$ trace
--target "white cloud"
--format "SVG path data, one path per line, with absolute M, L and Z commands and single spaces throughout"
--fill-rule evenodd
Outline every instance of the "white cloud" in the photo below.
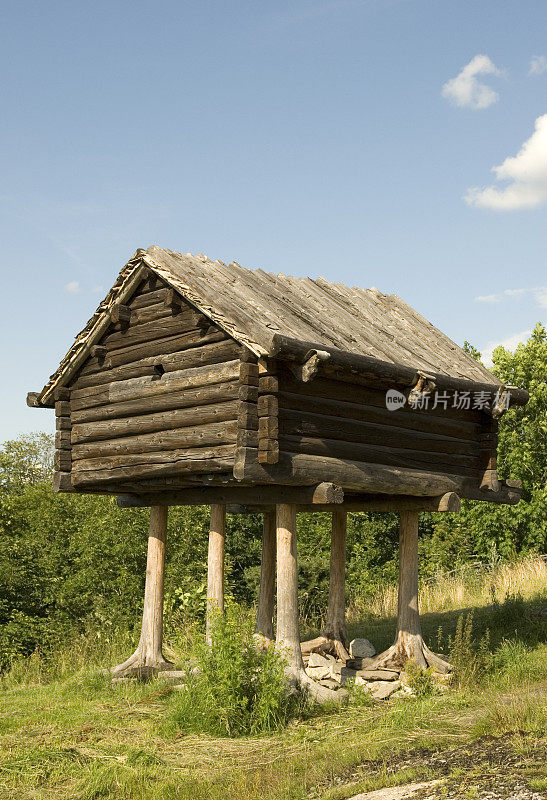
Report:
M 518 289 L 508 289 L 504 290 L 504 294 L 508 296 L 519 296 L 525 294 L 528 290 L 524 288 L 520 288 Z
M 66 291 L 74 295 L 81 294 L 81 289 L 80 285 L 78 281 L 72 281 L 68 283 L 65 286 Z
M 511 210 L 536 207 L 547 201 L 547 114 L 536 119 L 534 132 L 524 143 L 516 156 L 506 158 L 502 164 L 492 168 L 497 180 L 513 181 L 505 188 L 490 186 L 483 188 L 474 187 L 469 190 L 464 199 L 470 205 L 500 210 Z
M 543 308 L 547 308 L 547 287 L 539 287 L 534 290 L 535 298 L 538 304 Z
M 499 294 L 489 294 L 491 295 L 478 296 L 474 298 L 476 302 L 489 303 L 497 303 L 502 300 L 502 296 Z
M 484 364 L 488 367 L 492 365 L 492 358 L 493 352 L 497 347 L 502 346 L 506 349 L 513 351 L 522 342 L 527 340 L 532 332 L 532 328 L 512 335 L 503 340 L 489 342 L 485 347 L 480 350 L 482 354 L 481 358 Z
M 488 74 L 497 75 L 501 74 L 500 70 L 495 66 L 488 56 L 480 54 L 474 57 L 461 71 L 458 75 L 445 83 L 442 88 L 442 96 L 448 99 L 457 106 L 465 108 L 480 109 L 486 108 L 498 101 L 500 95 L 490 87 L 477 79 L 477 75 L 484 75 Z
M 547 72 L 547 58 L 542 55 L 538 56 L 534 56 L 531 60 L 528 74 L 530 76 L 537 76 Z

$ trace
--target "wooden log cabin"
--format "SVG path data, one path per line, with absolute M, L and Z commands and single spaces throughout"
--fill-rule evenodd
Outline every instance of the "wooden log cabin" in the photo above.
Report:
M 505 385 L 398 297 L 331 282 L 270 273 L 153 247 L 135 252 L 42 391 L 28 394 L 29 406 L 55 408 L 57 424 L 54 487 L 59 491 L 116 494 L 121 506 L 151 505 L 151 538 L 155 580 L 163 582 L 166 507 L 172 504 L 212 504 L 209 597 L 222 606 L 223 518 L 226 510 L 264 512 L 262 580 L 258 629 L 272 638 L 274 552 L 277 538 L 277 638 L 287 649 L 295 680 L 303 681 L 296 600 L 296 511 L 304 509 L 333 512 L 332 611 L 325 640 L 346 656 L 343 587 L 345 513 L 356 510 L 400 511 L 402 545 L 416 538 L 419 510 L 457 510 L 460 498 L 515 504 L 521 495 L 518 483 L 498 478 L 496 460 L 498 418 L 508 406 L 527 402 L 527 392 Z M 125 668 L 166 667 L 161 652 L 161 613 L 151 588 L 142 650 Z M 404 656 L 432 663 L 417 631 L 419 646 L 404 644 Z M 409 591 L 417 593 L 417 569 L 410 558 L 411 571 L 416 573 Z

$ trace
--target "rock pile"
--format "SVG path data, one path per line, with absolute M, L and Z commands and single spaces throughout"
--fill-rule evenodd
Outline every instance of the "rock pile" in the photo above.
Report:
M 395 694 L 407 694 L 411 690 L 400 680 L 400 671 L 393 669 L 376 669 L 369 666 L 374 662 L 375 647 L 367 639 L 355 639 L 350 644 L 350 652 L 351 658 L 345 662 L 337 659 L 332 655 L 312 652 L 309 656 L 306 667 L 306 672 L 308 676 L 322 685 L 334 690 L 347 685 L 348 681 L 354 682 L 356 686 L 363 686 L 375 700 L 384 700 Z

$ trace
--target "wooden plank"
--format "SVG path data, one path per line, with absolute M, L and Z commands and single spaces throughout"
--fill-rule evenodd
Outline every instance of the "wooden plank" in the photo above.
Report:
M 90 441 L 114 439 L 121 436 L 128 436 L 193 426 L 198 426 L 214 422 L 221 422 L 229 420 L 236 420 L 238 405 L 237 399 L 229 401 L 182 409 L 178 408 L 168 411 L 131 416 L 109 420 L 102 420 L 89 423 L 73 424 L 71 441 L 75 445 Z
M 66 416 L 56 417 L 56 431 L 63 431 L 67 430 L 70 431 L 72 426 L 71 418 Z
M 168 460 L 172 460 L 170 453 L 176 449 L 184 449 L 216 445 L 224 445 L 236 442 L 237 424 L 235 420 L 230 420 L 168 430 L 164 430 L 139 435 L 119 437 L 113 439 L 96 441 L 73 445 L 72 450 L 72 459 L 78 463 L 78 469 L 95 468 L 86 466 L 90 460 L 111 456 L 125 457 L 125 455 L 155 453 L 165 450 L 169 450 L 167 454 Z
M 132 400 L 72 411 L 72 419 L 74 423 L 86 423 L 101 420 L 114 419 L 134 415 L 194 407 L 216 403 L 220 403 L 237 398 L 239 386 L 237 380 L 233 380 L 198 388 L 137 398 Z
M 138 309 L 147 307 L 159 303 L 164 303 L 166 299 L 169 289 L 164 287 L 153 291 L 141 289 L 137 289 L 136 293 L 127 303 L 133 311 Z
M 55 413 L 56 417 L 65 417 L 70 416 L 70 402 L 68 401 L 61 400 L 55 402 Z
M 118 349 L 110 353 L 109 359 L 112 368 L 127 364 L 146 358 L 168 354 L 175 353 L 184 349 L 191 343 L 199 343 L 204 340 L 206 336 L 215 332 L 217 329 L 211 326 L 208 330 L 196 329 L 174 335 L 155 339 L 151 341 Z
M 71 446 L 71 432 L 68 428 L 68 430 L 57 430 L 55 436 L 55 445 L 56 449 L 63 450 L 70 450 Z

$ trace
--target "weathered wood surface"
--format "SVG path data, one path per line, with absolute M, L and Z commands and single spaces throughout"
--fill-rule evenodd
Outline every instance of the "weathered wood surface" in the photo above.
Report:
M 479 472 L 479 457 L 447 454 L 440 452 L 422 452 L 418 454 L 391 446 L 384 447 L 330 439 L 321 439 L 298 436 L 279 436 L 279 446 L 282 451 L 298 454 L 322 456 L 355 461 L 381 464 L 404 468 L 428 470 L 473 476 L 478 480 Z
M 230 472 L 234 462 L 235 445 L 226 445 L 154 452 L 138 455 L 112 456 L 73 462 L 72 479 L 74 486 L 97 485 L 104 483 L 125 483 L 123 481 L 183 473 L 197 473 Z
M 316 486 L 302 487 L 278 486 L 244 487 L 238 486 L 190 488 L 173 491 L 119 495 L 118 502 L 119 507 L 139 507 L 159 504 L 174 505 L 201 505 L 239 503 L 262 505 L 266 503 L 274 504 L 280 502 L 299 504 L 305 503 L 313 506 L 323 504 L 338 505 L 344 503 L 344 494 L 339 486 L 326 482 Z
M 226 511 L 225 504 L 212 504 L 210 515 L 210 528 L 208 550 L 207 595 L 206 630 L 206 641 L 211 644 L 215 615 L 224 611 L 224 566 Z
M 101 366 L 97 360 L 89 359 L 85 366 L 80 372 L 73 385 L 74 389 L 79 389 L 136 377 L 141 377 L 154 374 L 154 368 L 159 362 L 166 373 L 188 368 L 234 360 L 238 357 L 239 345 L 225 338 L 221 332 L 216 332 L 207 336 L 195 336 L 195 340 L 186 348 L 171 354 L 165 353 L 112 368 L 105 362 Z
M 123 436 L 113 439 L 96 441 L 72 445 L 72 458 L 79 469 L 85 469 L 84 463 L 91 459 L 117 455 L 155 453 L 164 450 L 168 451 L 205 446 L 224 445 L 236 442 L 237 430 L 237 423 L 235 419 L 225 421 L 157 431 L 152 433 L 130 436 Z
M 273 620 L 275 596 L 276 548 L 276 513 L 275 508 L 263 514 L 263 527 L 259 592 L 257 606 L 256 632 L 261 633 L 269 642 L 274 640 Z
M 71 442 L 75 445 L 86 442 L 113 439 L 124 436 L 139 435 L 160 431 L 166 431 L 191 426 L 200 426 L 215 422 L 221 422 L 236 419 L 238 404 L 236 399 L 228 401 L 180 408 L 169 411 L 145 414 L 105 420 L 99 420 L 89 423 L 74 424 L 72 429 Z
M 234 380 L 213 385 L 169 393 L 160 393 L 154 396 L 147 396 L 118 403 L 114 403 L 77 410 L 73 410 L 71 416 L 74 424 L 127 417 L 141 414 L 198 407 L 232 400 L 238 397 L 238 382 Z
M 69 407 L 72 412 L 105 404 L 126 402 L 141 399 L 160 394 L 167 394 L 184 390 L 217 384 L 229 380 L 235 380 L 238 376 L 239 361 L 235 360 L 212 365 L 205 365 L 188 369 L 179 370 L 167 373 L 161 378 L 150 376 L 139 377 L 83 389 L 73 389 Z
M 433 496 L 450 491 L 457 492 L 470 483 L 469 479 L 455 474 L 440 474 L 421 470 L 405 469 L 377 464 L 353 461 L 347 459 L 281 452 L 278 464 L 270 465 L 260 464 L 257 459 L 257 450 L 248 449 L 238 449 L 234 471 L 236 479 L 259 483 L 310 484 L 329 479 L 346 489 L 363 492 L 376 492 Z

